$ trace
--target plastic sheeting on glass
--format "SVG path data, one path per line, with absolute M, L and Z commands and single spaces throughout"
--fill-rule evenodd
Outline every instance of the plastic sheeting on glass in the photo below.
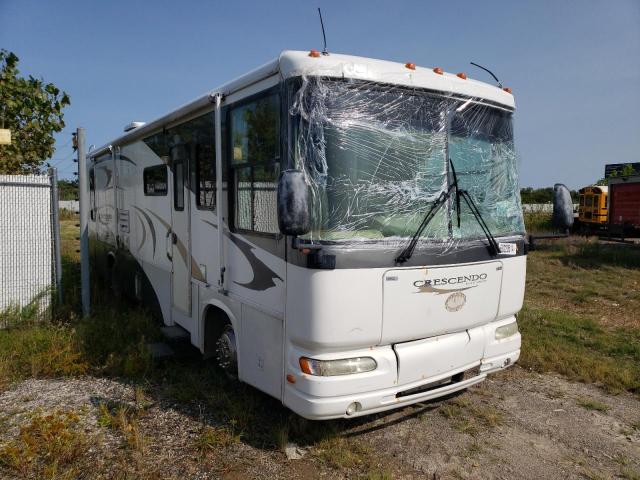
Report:
M 449 158 L 455 167 L 459 187 L 468 191 L 494 236 L 522 234 L 524 230 L 520 200 L 510 112 L 471 100 L 453 98 L 404 87 L 308 77 L 303 78 L 289 108 L 293 137 L 292 151 L 296 168 L 304 171 L 311 191 L 311 231 L 304 238 L 311 241 L 327 241 L 399 248 L 414 234 L 434 201 L 449 188 L 453 179 Z M 461 202 L 459 228 L 454 195 L 439 211 L 422 233 L 420 240 L 453 247 L 461 240 L 485 239 L 480 225 L 465 203 Z

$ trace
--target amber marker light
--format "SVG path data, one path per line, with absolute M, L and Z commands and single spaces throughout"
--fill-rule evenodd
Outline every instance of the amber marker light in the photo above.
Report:
M 291 374 L 287 374 L 286 376 L 287 382 L 292 384 L 296 383 L 296 378 L 295 376 Z
M 309 56 L 313 58 L 317 58 L 321 56 L 321 53 L 318 51 L 314 49 L 311 49 L 309 53 Z
M 509 87 L 504 87 L 503 90 L 504 91 L 510 94 L 512 94 L 512 89 Z
M 456 76 L 464 80 L 468 79 L 467 78 L 467 75 L 463 72 L 459 72 L 461 73 L 457 73 Z
M 416 67 L 415 63 L 408 62 L 410 63 L 406 63 L 405 66 L 407 69 L 414 70 L 416 69 Z
M 442 68 L 440 67 L 435 67 L 433 70 L 434 73 L 441 75 L 443 75 L 444 72 Z

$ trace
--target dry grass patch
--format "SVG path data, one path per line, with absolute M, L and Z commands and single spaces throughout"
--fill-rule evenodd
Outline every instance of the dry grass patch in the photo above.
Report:
M 30 377 L 70 376 L 84 374 L 88 369 L 88 365 L 78 348 L 78 340 L 76 331 L 72 328 L 60 325 L 44 324 L 42 325 L 33 325 L 27 328 L 19 328 L 4 330 L 0 330 L 0 389 L 6 388 L 14 381 Z
M 139 412 L 136 408 L 125 405 L 113 403 L 115 404 L 99 404 L 98 425 L 108 428 L 122 436 L 125 446 L 133 450 L 144 453 L 146 442 L 145 438 L 140 429 L 138 419 Z
M 481 432 L 483 429 L 496 427 L 503 424 L 503 414 L 492 406 L 481 404 L 474 404 L 464 398 L 456 398 L 439 407 L 441 415 L 450 420 L 454 428 L 460 432 L 474 436 Z
M 314 450 L 317 456 L 331 467 L 337 469 L 361 469 L 368 466 L 372 452 L 371 448 L 360 442 L 338 436 L 324 439 L 317 444 Z
M 604 413 L 608 412 L 610 410 L 610 406 L 596 400 L 585 398 L 581 398 L 583 399 L 578 399 L 577 404 L 582 407 L 588 410 L 596 411 Z
M 21 427 L 17 438 L 0 445 L 0 465 L 12 470 L 23 477 L 36 478 L 66 479 L 76 478 L 80 475 L 80 470 L 76 462 L 86 454 L 90 444 L 89 439 L 80 427 L 80 416 L 72 411 L 56 410 L 50 413 L 35 412 L 27 425 Z
M 205 426 L 202 430 L 197 438 L 195 443 L 197 449 L 203 452 L 210 451 L 216 451 L 227 448 L 237 443 L 240 441 L 241 435 L 234 431 L 233 427 L 221 426 Z

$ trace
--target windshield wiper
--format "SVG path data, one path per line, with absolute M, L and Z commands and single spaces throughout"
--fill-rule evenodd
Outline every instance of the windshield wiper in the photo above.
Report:
M 496 256 L 500 251 L 499 246 L 483 218 L 477 206 L 470 195 L 467 190 L 461 189 L 458 186 L 458 181 L 454 165 L 451 159 L 449 161 L 453 177 L 453 185 L 455 186 L 456 194 L 456 202 L 457 224 L 460 229 L 460 196 L 464 199 L 470 210 L 483 231 L 489 243 L 488 248 L 491 255 Z
M 420 236 L 424 230 L 434 217 L 437 212 L 445 203 L 451 195 L 452 191 L 456 188 L 456 184 L 452 183 L 448 188 L 446 192 L 441 192 L 440 196 L 433 202 L 429 211 L 428 211 L 420 225 L 412 237 L 409 243 L 396 258 L 395 262 L 399 264 L 405 263 L 412 256 Z
M 455 168 L 451 159 L 449 159 L 453 180 L 446 192 L 442 192 L 439 197 L 435 200 L 408 244 L 396 258 L 395 261 L 398 265 L 404 263 L 411 258 L 420 237 L 424 230 L 434 217 L 438 211 L 450 197 L 454 189 L 456 193 L 456 211 L 458 228 L 460 228 L 461 221 L 460 216 L 460 198 L 463 198 L 480 226 L 489 242 L 488 248 L 492 256 L 496 256 L 499 252 L 499 247 L 495 238 L 491 233 L 474 201 L 467 191 L 459 188 Z

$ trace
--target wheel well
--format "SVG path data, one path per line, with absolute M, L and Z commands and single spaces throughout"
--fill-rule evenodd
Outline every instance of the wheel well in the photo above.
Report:
M 114 267 L 116 260 L 115 254 L 113 252 L 109 252 L 107 255 L 107 266 L 110 270 L 111 269 Z
M 215 306 L 208 306 L 205 312 L 204 329 L 204 346 L 203 353 L 206 358 L 214 354 L 216 342 L 227 325 L 231 325 L 231 322 L 227 314 L 221 309 Z

